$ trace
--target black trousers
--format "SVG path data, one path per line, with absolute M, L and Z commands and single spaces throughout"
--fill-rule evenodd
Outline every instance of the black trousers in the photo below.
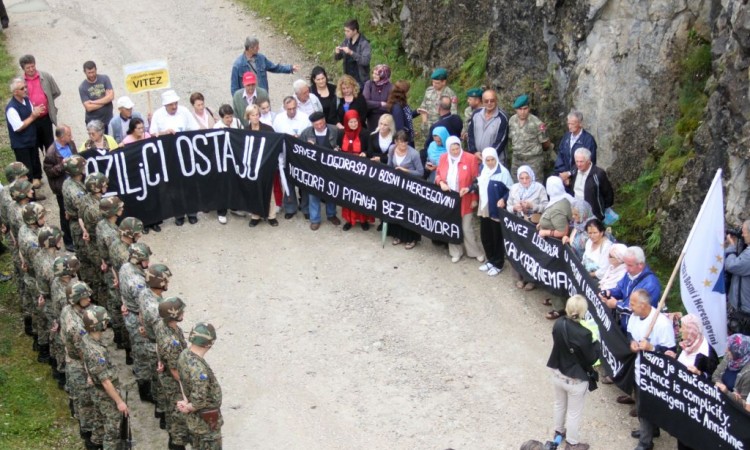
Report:
M 12 148 L 17 161 L 23 163 L 28 169 L 32 179 L 42 179 L 42 169 L 38 148 Z
M 56 199 L 58 204 L 60 217 L 60 227 L 63 234 L 63 241 L 66 246 L 73 245 L 72 234 L 71 236 L 69 220 L 65 217 L 65 212 L 63 196 L 62 194 L 55 194 Z
M 47 149 L 51 146 L 54 140 L 53 125 L 49 115 L 38 118 L 35 122 L 36 128 L 37 146 L 39 147 L 43 154 L 45 154 Z
M 504 247 L 504 242 L 501 223 L 486 217 L 480 217 L 480 239 L 488 262 L 499 269 L 503 267 L 505 258 Z

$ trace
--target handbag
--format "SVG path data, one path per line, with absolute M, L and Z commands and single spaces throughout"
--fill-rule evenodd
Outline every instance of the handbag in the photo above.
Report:
M 584 370 L 588 378 L 588 391 L 595 391 L 598 387 L 597 383 L 599 380 L 599 374 L 590 364 L 586 364 L 580 354 L 580 352 L 570 345 L 568 338 L 567 327 L 567 318 L 563 318 L 563 339 L 571 354 L 575 356 L 579 364 Z

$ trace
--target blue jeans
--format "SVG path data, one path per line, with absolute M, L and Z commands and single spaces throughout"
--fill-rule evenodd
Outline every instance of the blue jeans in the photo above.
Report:
M 283 201 L 283 207 L 286 214 L 296 214 L 299 208 L 304 214 L 308 214 L 308 194 L 305 190 L 300 190 L 300 194 L 301 200 L 298 207 L 298 201 L 297 197 L 296 188 L 292 185 L 290 188 L 290 195 L 284 194 Z
M 320 198 L 311 194 L 308 194 L 308 198 L 309 200 L 308 205 L 309 205 L 310 223 L 317 224 L 321 223 L 321 202 Z M 336 205 L 330 200 L 326 202 L 326 214 L 327 218 L 331 218 L 336 216 Z

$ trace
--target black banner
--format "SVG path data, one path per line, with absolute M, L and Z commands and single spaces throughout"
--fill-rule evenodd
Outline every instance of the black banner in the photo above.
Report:
M 640 397 L 639 414 L 695 449 L 732 449 L 741 450 L 750 448 L 750 416 L 716 388 L 711 381 L 691 373 L 680 363 L 666 356 L 654 353 L 645 352 L 640 355 L 638 387 Z
M 602 363 L 608 375 L 612 376 L 616 384 L 625 392 L 631 392 L 633 384 L 633 370 L 635 355 L 630 351 L 629 343 L 609 309 L 597 297 L 598 285 L 584 268 L 572 249 L 556 239 L 545 239 L 538 235 L 534 224 L 500 209 L 500 217 L 503 224 L 503 233 L 507 258 L 515 270 L 527 280 L 533 280 L 536 285 L 544 288 L 554 295 L 565 298 L 578 294 L 584 296 L 588 300 L 589 313 L 599 328 L 602 351 Z
M 286 169 L 288 178 L 302 189 L 343 206 L 408 228 L 426 237 L 452 243 L 461 243 L 463 238 L 461 227 L 460 198 L 456 192 L 443 192 L 438 186 L 393 169 L 386 165 L 372 162 L 368 159 L 337 151 L 327 149 L 287 136 L 286 141 Z
M 217 129 L 182 133 L 144 140 L 111 152 L 88 151 L 80 153 L 88 160 L 87 173 L 100 172 L 106 175 L 110 181 L 108 193 L 119 196 L 125 202 L 125 215 L 137 217 L 147 224 L 189 213 L 229 208 L 253 212 L 263 216 L 267 216 L 274 172 L 278 167 L 278 156 L 282 148 L 284 136 L 277 134 L 224 129 Z

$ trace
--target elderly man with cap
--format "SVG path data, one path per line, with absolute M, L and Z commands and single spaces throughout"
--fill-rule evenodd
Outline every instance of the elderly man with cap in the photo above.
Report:
M 436 68 L 431 75 L 432 85 L 426 90 L 423 101 L 417 111 L 422 116 L 422 132 L 426 139 L 431 126 L 440 118 L 438 111 L 438 104 L 441 97 L 446 96 L 451 99 L 451 105 L 450 112 L 457 115 L 457 104 L 458 100 L 455 93 L 447 84 L 448 71 L 444 68 Z
M 133 111 L 134 105 L 133 101 L 128 96 L 121 96 L 116 102 L 116 107 L 119 113 L 118 115 L 112 118 L 109 123 L 109 131 L 117 143 L 121 143 L 126 136 L 130 121 L 133 118 L 137 118 L 144 121 L 144 128 L 148 128 L 148 122 L 138 111 Z
M 255 104 L 260 105 L 262 102 L 270 100 L 266 89 L 257 86 L 258 80 L 254 72 L 245 72 L 242 77 L 242 82 L 243 88 L 239 89 L 233 93 L 233 109 L 237 114 L 242 124 L 243 128 L 247 127 L 248 123 L 244 113 L 249 105 Z
M 483 88 L 472 88 L 467 91 L 467 106 L 464 111 L 464 119 L 463 128 L 461 134 L 461 139 L 465 141 L 468 139 L 468 129 L 471 124 L 471 120 L 473 113 L 481 107 L 482 103 L 481 96 L 482 98 Z
M 155 137 L 166 134 L 173 134 L 177 132 L 190 131 L 198 130 L 199 126 L 192 113 L 185 107 L 178 104 L 180 99 L 174 90 L 167 90 L 161 94 L 162 104 L 163 106 L 154 112 L 149 131 L 150 134 Z M 196 213 L 188 214 L 188 220 L 190 224 L 194 224 L 198 221 Z M 184 223 L 184 217 L 176 217 L 175 224 L 181 227 Z
M 519 167 L 523 165 L 528 165 L 538 177 L 543 178 L 545 157 L 544 151 L 553 147 L 547 134 L 546 124 L 530 112 L 529 96 L 525 94 L 516 98 L 513 107 L 516 113 L 509 120 L 509 127 L 510 137 L 513 148 L 513 156 L 511 170 L 511 174 L 516 174 Z
M 265 55 L 259 53 L 259 40 L 254 37 L 247 37 L 244 44 L 244 51 L 235 61 L 232 66 L 230 87 L 232 95 L 244 85 L 244 75 L 249 72 L 254 74 L 257 78 L 258 87 L 267 93 L 269 89 L 267 78 L 267 72 L 291 74 L 300 70 L 299 65 L 281 64 L 272 63 Z M 238 115 L 245 109 L 239 110 L 234 108 Z
M 300 135 L 300 139 L 312 144 L 332 150 L 337 147 L 339 131 L 335 125 L 327 124 L 325 116 L 322 111 L 316 111 L 308 117 L 312 125 L 304 130 Z M 303 191 L 302 196 L 308 196 L 308 203 L 310 222 L 310 229 L 314 231 L 318 230 L 322 221 L 320 208 L 321 198 L 311 193 L 307 193 Z M 327 219 L 332 225 L 337 226 L 341 223 L 336 214 L 336 206 L 331 200 L 327 200 L 325 206 Z

